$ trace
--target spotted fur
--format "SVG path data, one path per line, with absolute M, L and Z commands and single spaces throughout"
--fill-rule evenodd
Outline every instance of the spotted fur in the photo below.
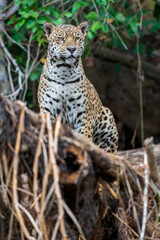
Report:
M 86 22 L 81 23 L 78 27 L 71 25 L 60 25 L 56 27 L 50 23 L 46 22 L 44 26 L 45 35 L 48 40 L 48 51 L 46 61 L 44 65 L 40 80 L 38 95 L 38 99 L 41 112 L 50 112 L 53 122 L 57 116 L 61 116 L 62 122 L 67 124 L 96 144 L 100 147 L 105 149 L 110 152 L 116 152 L 118 144 L 118 134 L 114 118 L 110 110 L 102 105 L 101 101 L 95 89 L 85 75 L 82 64 L 81 58 L 84 48 L 84 42 L 88 27 L 88 23 Z

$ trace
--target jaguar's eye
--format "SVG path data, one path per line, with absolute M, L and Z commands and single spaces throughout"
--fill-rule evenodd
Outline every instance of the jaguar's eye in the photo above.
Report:
M 79 41 L 80 39 L 79 35 L 78 37 L 77 35 L 75 38 L 75 41 Z
M 58 37 L 58 41 L 59 40 L 63 42 L 65 41 L 64 37 Z

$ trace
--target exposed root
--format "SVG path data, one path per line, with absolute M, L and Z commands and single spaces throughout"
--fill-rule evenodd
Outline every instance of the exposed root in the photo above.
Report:
M 71 129 L 67 126 L 61 124 L 60 119 L 57 119 L 54 130 L 49 115 L 39 114 L 34 113 L 26 108 L 21 102 L 15 103 L 11 103 L 8 99 L 0 98 L 0 163 L 0 233 L 1 239 L 7 240 L 18 239 L 58 240 L 62 239 L 67 240 L 109 240 L 154 239 L 159 239 L 160 233 L 160 226 L 159 222 L 160 210 L 160 206 L 159 175 L 157 169 L 159 165 L 156 159 L 160 160 L 160 147 L 158 144 L 154 149 L 153 142 L 144 149 L 136 150 L 132 151 L 120 152 L 116 155 L 110 154 L 105 152 Z M 149 163 L 153 160 L 154 165 Z

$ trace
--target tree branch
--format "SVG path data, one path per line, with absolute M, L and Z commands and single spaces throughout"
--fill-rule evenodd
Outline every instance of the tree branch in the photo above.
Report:
M 132 68 L 136 70 L 137 70 L 137 65 L 138 63 L 136 58 L 137 57 L 130 54 L 126 54 L 105 48 L 101 46 L 95 46 L 92 51 L 94 55 L 94 56 L 106 61 L 114 62 L 118 62 L 118 63 Z M 159 79 L 160 73 L 160 69 L 159 69 L 151 64 L 143 60 L 142 61 L 142 67 L 145 75 L 152 78 L 156 82 L 159 84 L 160 84 L 160 77 Z
M 16 12 L 19 8 L 19 6 L 18 5 L 14 5 L 5 13 L 1 14 L 0 21 L 2 21 L 6 20 Z
M 11 61 L 15 68 L 15 72 L 18 72 L 18 80 L 20 87 L 22 83 L 22 77 L 25 75 L 23 73 L 16 62 L 16 61 L 12 56 L 8 50 L 5 46 L 5 45 L 1 36 L 0 37 L 0 45 L 4 52 Z

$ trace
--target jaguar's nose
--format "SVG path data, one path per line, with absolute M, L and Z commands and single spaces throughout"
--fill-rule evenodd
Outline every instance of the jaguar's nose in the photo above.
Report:
M 72 53 L 76 50 L 76 47 L 67 47 L 67 50 Z

